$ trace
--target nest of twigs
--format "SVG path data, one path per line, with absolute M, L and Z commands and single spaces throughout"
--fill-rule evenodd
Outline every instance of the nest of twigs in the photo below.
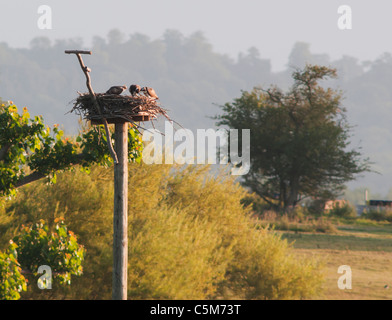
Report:
M 165 109 L 160 106 L 156 100 L 141 95 L 137 96 L 119 95 L 100 93 L 95 93 L 96 100 L 100 107 L 100 112 L 96 107 L 90 93 L 79 93 L 79 97 L 75 99 L 73 109 L 69 112 L 74 112 L 87 120 L 98 123 L 104 118 L 110 123 L 117 119 L 122 119 L 132 123 L 156 119 L 158 115 L 162 115 L 170 120 Z

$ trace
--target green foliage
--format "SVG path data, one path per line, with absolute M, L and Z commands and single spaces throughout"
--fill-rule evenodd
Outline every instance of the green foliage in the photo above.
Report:
M 19 179 L 23 178 L 24 171 L 20 168 L 25 165 L 27 161 L 26 154 L 29 149 L 35 150 L 40 148 L 40 136 L 41 132 L 45 136 L 44 126 L 40 117 L 35 117 L 34 120 L 30 120 L 29 115 L 26 108 L 23 109 L 23 113 L 20 115 L 15 105 L 12 104 L 7 106 L 3 103 L 0 107 L 0 195 L 12 195 L 16 193 L 14 187 Z
M 287 209 L 294 206 L 304 197 L 312 196 L 317 198 L 321 197 L 334 198 L 344 187 L 344 183 L 353 179 L 358 172 L 369 171 L 369 164 L 367 160 L 361 160 L 359 151 L 353 150 L 348 150 L 349 142 L 349 128 L 344 113 L 344 109 L 340 106 L 341 94 L 332 88 L 325 89 L 318 83 L 322 80 L 336 75 L 336 70 L 325 67 L 307 65 L 304 69 L 293 72 L 294 84 L 286 94 L 275 86 L 266 90 L 255 88 L 250 92 L 244 91 L 241 97 L 222 106 L 223 114 L 215 118 L 219 120 L 218 125 L 238 129 L 248 129 L 252 132 L 251 151 L 252 156 L 250 173 L 244 177 L 243 183 L 271 204 L 278 202 L 278 207 Z
M 10 244 L 8 248 L 4 253 L 0 251 L 0 300 L 19 300 L 21 291 L 26 291 L 27 281 L 21 272 L 21 268 L 17 260 L 18 255 L 17 252 L 17 245 L 10 240 Z
M 311 297 L 315 292 L 320 290 L 322 275 L 319 264 L 313 260 L 296 258 L 288 244 L 271 231 L 261 228 L 257 220 L 252 218 L 250 207 L 242 205 L 242 199 L 249 194 L 231 177 L 223 173 L 216 176 L 211 175 L 207 166 L 174 167 L 167 165 L 149 165 L 132 163 L 129 167 L 129 236 L 128 295 L 130 299 L 216 299 L 220 298 L 291 299 Z M 77 170 L 59 173 L 56 185 L 51 186 L 39 181 L 21 188 L 17 198 L 8 202 L 4 215 L 13 218 L 0 220 L 0 228 L 7 231 L 0 239 L 11 236 L 14 229 L 28 221 L 35 221 L 40 218 L 46 219 L 53 224 L 56 217 L 64 216 L 68 225 L 78 236 L 78 240 L 85 245 L 87 252 L 83 267 L 83 277 L 75 277 L 71 290 L 62 287 L 51 290 L 51 298 L 90 299 L 111 299 L 113 178 L 111 169 L 93 166 L 89 176 Z M 44 298 L 45 293 L 39 292 L 40 296 L 25 292 L 23 298 Z
M 60 284 L 71 284 L 71 275 L 75 275 L 80 276 L 83 272 L 82 264 L 85 254 L 85 250 L 83 246 L 77 243 L 77 239 L 74 233 L 68 229 L 63 219 L 55 219 L 54 231 L 50 231 L 48 226 L 43 219 L 38 223 L 36 223 L 29 227 L 22 226 L 21 234 L 12 240 L 17 244 L 18 259 L 22 268 L 31 272 L 36 276 L 40 265 L 49 265 L 56 280 L 57 278 Z
M 44 175 L 48 175 L 55 170 L 63 170 L 69 167 L 70 163 L 74 162 L 77 148 L 77 145 L 68 139 L 63 139 L 64 132 L 54 125 L 52 137 L 50 134 L 50 129 L 48 128 L 44 131 L 38 132 L 41 136 L 41 140 L 38 140 L 32 151 L 28 164 L 31 170 L 39 172 Z
M 108 153 L 107 138 L 102 129 L 104 126 L 95 126 L 89 130 L 82 132 L 82 135 L 76 138 L 76 142 L 80 142 L 80 144 L 84 161 L 82 165 L 87 168 L 93 163 L 97 163 L 103 165 L 111 165 L 113 161 Z M 143 147 L 142 140 L 135 128 L 131 124 L 128 133 L 128 156 L 129 162 L 141 162 L 141 154 Z M 114 138 L 114 133 L 112 133 L 112 141 Z
M 87 172 L 92 164 L 110 165 L 112 162 L 106 142 L 106 135 L 101 133 L 101 127 L 89 128 L 74 139 L 64 138 L 64 133 L 56 124 L 52 130 L 44 125 L 42 117 L 31 118 L 26 107 L 20 115 L 16 106 L 1 104 L 0 109 L 0 197 L 14 195 L 17 187 L 24 184 L 37 179 L 48 177 L 50 182 L 56 182 L 56 172 L 72 168 L 76 164 L 81 164 Z M 129 161 L 140 162 L 142 149 L 142 140 L 135 128 L 131 127 L 128 131 L 129 155 Z

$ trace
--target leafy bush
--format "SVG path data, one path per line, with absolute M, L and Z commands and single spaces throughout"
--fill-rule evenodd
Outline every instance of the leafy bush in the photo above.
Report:
M 215 299 L 219 298 L 274 299 L 309 298 L 321 288 L 322 276 L 319 264 L 313 260 L 297 259 L 287 242 L 272 232 L 264 229 L 252 215 L 251 207 L 243 204 L 242 199 L 249 194 L 227 174 L 211 175 L 207 166 L 179 166 L 134 164 L 129 165 L 129 272 L 128 295 L 130 299 Z M 87 175 L 78 170 L 58 174 L 57 185 L 50 186 L 40 181 L 22 188 L 18 197 L 7 204 L 5 215 L 13 218 L 0 220 L 0 229 L 5 230 L 8 237 L 18 225 L 41 218 L 53 223 L 56 217 L 64 216 L 70 229 L 76 233 L 88 252 L 84 265 L 84 276 L 75 278 L 70 291 L 60 287 L 52 291 L 51 298 L 106 299 L 111 297 L 113 193 L 112 170 L 101 167 L 92 167 L 91 173 Z
M 37 275 L 39 266 L 44 265 L 49 265 L 54 275 L 54 279 L 58 279 L 61 284 L 71 284 L 71 275 L 81 275 L 83 271 L 82 264 L 84 257 L 85 251 L 83 246 L 78 244 L 75 234 L 71 231 L 67 230 L 64 220 L 60 219 L 55 219 L 55 231 L 50 232 L 48 227 L 45 221 L 41 219 L 39 223 L 36 223 L 29 227 L 23 227 L 20 235 L 14 238 L 14 242 L 17 243 L 17 250 L 20 264 L 25 270 Z
M 52 129 L 44 125 L 42 116 L 35 116 L 33 120 L 25 107 L 20 115 L 16 106 L 11 101 L 10 105 L 0 104 L 0 197 L 4 196 L 9 197 L 15 195 L 17 188 L 33 181 L 47 177 L 51 183 L 56 183 L 56 172 L 71 169 L 75 164 L 80 164 L 89 172 L 91 164 L 110 165 L 112 161 L 105 141 L 106 137 L 102 134 L 99 126 L 89 128 L 73 139 L 63 137 L 64 133 L 56 124 Z M 128 157 L 130 161 L 140 162 L 143 145 L 141 137 L 135 127 L 131 126 L 128 131 Z
M 265 230 L 261 230 L 258 232 L 254 232 L 245 233 L 239 243 L 233 260 L 232 260 L 228 269 L 227 278 L 224 288 L 227 292 L 233 292 L 236 297 L 248 299 L 289 299 L 310 297 L 319 292 L 322 279 L 322 275 L 320 272 L 320 264 L 313 260 L 305 259 L 306 260 L 299 259 L 291 251 L 286 241 L 284 241 L 279 237 Z
M 27 282 L 25 278 L 21 272 L 21 268 L 17 260 L 17 245 L 11 241 L 9 247 L 6 252 L 0 252 L 0 300 L 19 300 L 21 291 L 26 291 Z
M 216 231 L 216 223 L 210 223 L 205 219 L 190 219 L 187 210 L 179 210 L 172 208 L 161 208 L 154 212 L 149 212 L 149 217 L 144 218 L 143 227 L 131 237 L 129 257 L 130 296 L 137 299 L 202 299 L 215 296 L 217 285 L 224 280 L 225 272 L 231 258 L 231 248 L 222 246 L 223 239 Z M 132 218 L 131 225 L 138 222 Z
M 319 266 L 315 261 L 300 261 L 291 253 L 288 244 L 275 234 L 259 227 L 258 221 L 253 218 L 251 208 L 242 206 L 241 201 L 248 194 L 239 184 L 235 182 L 233 177 L 222 174 L 214 176 L 208 173 L 208 166 L 189 166 L 188 167 L 174 170 L 166 180 L 168 193 L 164 199 L 165 205 L 175 207 L 186 215 L 194 224 L 204 223 L 212 229 L 202 228 L 205 238 L 208 234 L 214 239 L 220 239 L 216 244 L 215 255 L 209 254 L 205 256 L 198 254 L 199 260 L 204 261 L 211 258 L 210 262 L 225 268 L 224 280 L 219 281 L 219 269 L 215 269 L 214 282 L 206 281 L 212 290 L 208 295 L 204 294 L 204 298 L 218 298 L 272 299 L 295 298 L 310 296 L 318 290 L 322 277 L 320 273 Z M 170 281 L 175 283 L 177 278 L 174 274 Z M 211 288 L 215 282 L 216 286 Z

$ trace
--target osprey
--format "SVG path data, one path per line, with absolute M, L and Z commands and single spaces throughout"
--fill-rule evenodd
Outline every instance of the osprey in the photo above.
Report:
M 153 88 L 148 87 L 144 87 L 140 90 L 148 97 L 150 97 L 154 99 L 159 99 Z
M 134 96 L 140 93 L 141 89 L 142 88 L 138 85 L 131 85 L 129 89 L 130 92 L 132 96 Z
M 127 89 L 127 86 L 123 85 L 124 86 L 113 86 L 105 93 L 109 94 L 113 94 L 120 95 L 123 91 Z

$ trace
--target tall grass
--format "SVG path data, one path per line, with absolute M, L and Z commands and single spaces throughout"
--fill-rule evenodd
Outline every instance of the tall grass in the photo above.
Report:
M 388 207 L 384 208 L 380 207 L 381 208 L 372 208 L 367 210 L 362 213 L 362 217 L 368 219 L 378 221 L 385 221 L 391 223 L 392 221 L 392 208 Z
M 332 233 L 336 233 L 338 230 L 329 220 L 324 217 L 319 217 L 315 218 L 310 216 L 303 216 L 299 217 L 295 215 L 291 216 L 287 214 L 281 215 L 271 210 L 267 210 L 269 211 L 264 212 L 260 217 L 264 226 L 270 226 L 274 229 L 283 231 L 306 232 L 313 232 Z

